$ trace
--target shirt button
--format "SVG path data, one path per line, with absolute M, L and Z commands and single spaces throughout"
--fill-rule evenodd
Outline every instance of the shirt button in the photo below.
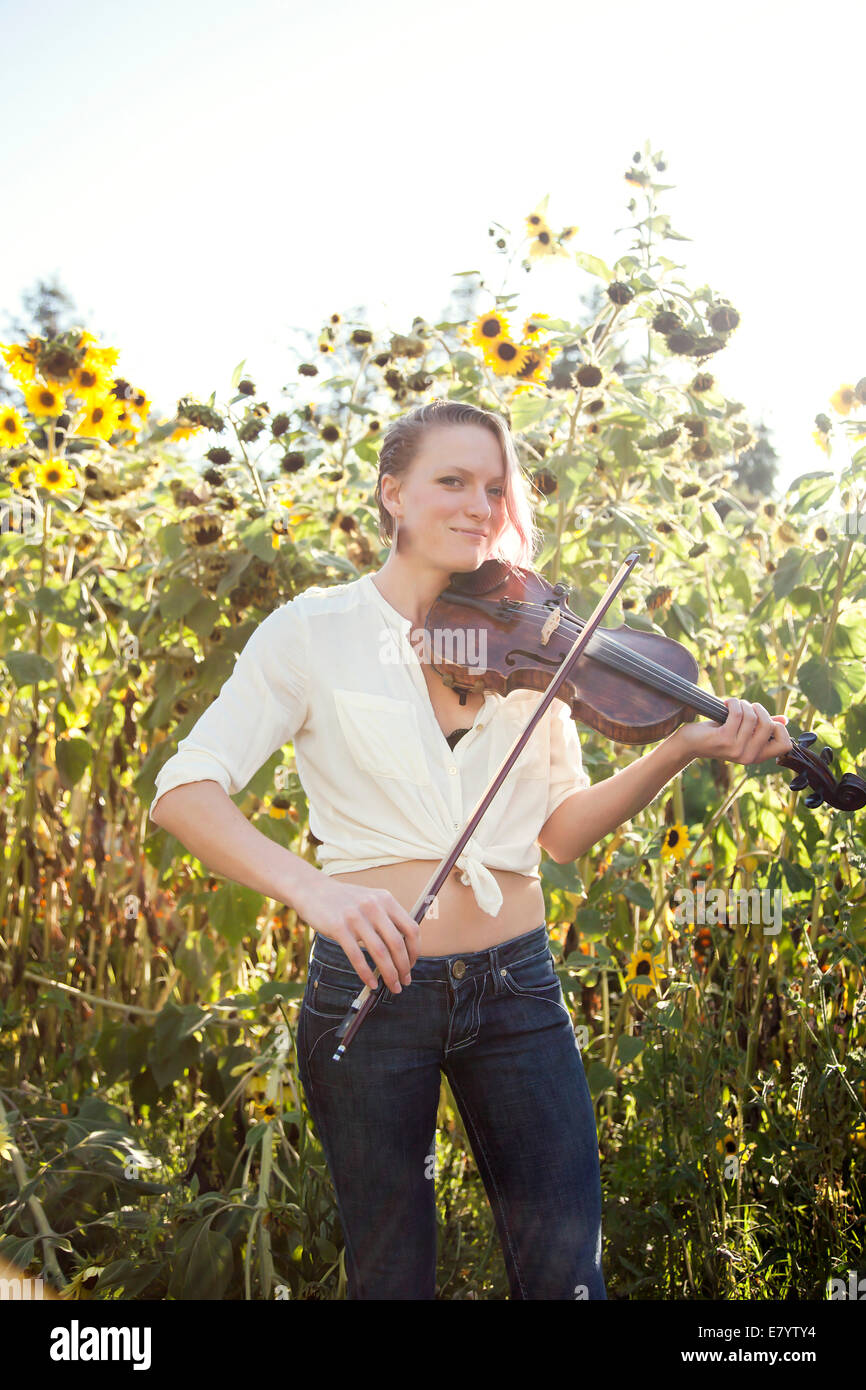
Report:
M 457 770 L 456 766 L 450 766 L 448 769 L 449 774 L 456 774 Z

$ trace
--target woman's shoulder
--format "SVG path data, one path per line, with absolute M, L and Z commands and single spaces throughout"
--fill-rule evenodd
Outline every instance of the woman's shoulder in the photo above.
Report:
M 350 611 L 366 600 L 366 588 L 363 576 L 331 585 L 314 584 L 307 586 L 275 611 L 292 610 L 306 616 L 316 616 L 330 612 L 337 613 Z

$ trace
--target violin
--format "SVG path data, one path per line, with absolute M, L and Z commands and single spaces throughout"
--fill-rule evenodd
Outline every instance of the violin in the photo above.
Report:
M 462 705 L 470 692 L 489 690 L 506 695 L 514 688 L 543 689 L 541 700 L 415 904 L 411 915 L 420 923 L 517 757 L 554 697 L 568 701 L 572 713 L 595 730 L 621 742 L 638 744 L 660 739 L 701 712 L 721 725 L 728 721 L 728 706 L 693 683 L 699 667 L 686 648 L 666 636 L 626 626 L 603 631 L 598 625 L 639 556 L 635 550 L 629 554 L 588 620 L 582 620 L 567 606 L 568 587 L 550 584 L 534 571 L 491 558 L 470 573 L 456 573 L 428 611 L 423 632 L 432 654 L 429 664 L 458 694 Z M 849 772 L 836 781 L 829 770 L 833 750 L 825 747 L 817 758 L 808 749 L 818 736 L 806 731 L 775 761 L 797 772 L 791 789 L 812 788 L 804 803 L 812 808 L 824 803 L 849 812 L 866 805 L 866 780 Z M 331 1060 L 339 1062 L 373 1004 L 374 990 L 365 984 L 334 1033 L 339 1042 Z M 444 654 L 445 638 L 451 650 Z
M 561 583 L 552 585 L 535 571 L 490 558 L 472 572 L 451 574 L 449 585 L 429 609 L 425 622 L 426 641 L 434 659 L 430 663 L 446 685 L 456 690 L 462 705 L 471 691 L 490 690 L 505 695 L 515 688 L 545 689 L 585 624 L 568 605 L 569 588 Z M 695 684 L 699 665 L 686 647 L 668 636 L 623 625 L 593 632 L 581 660 L 573 665 L 555 693 L 570 705 L 572 717 L 619 743 L 639 745 L 661 739 L 699 714 L 724 725 L 730 712 L 724 702 Z M 866 805 L 866 780 L 850 772 L 836 780 L 830 770 L 834 750 L 825 746 L 817 757 L 809 749 L 818 736 L 812 731 L 801 734 L 775 762 L 798 773 L 789 786 L 796 791 L 811 787 L 804 804 L 813 809 L 823 803 L 849 813 Z M 469 659 L 484 652 L 484 662 Z

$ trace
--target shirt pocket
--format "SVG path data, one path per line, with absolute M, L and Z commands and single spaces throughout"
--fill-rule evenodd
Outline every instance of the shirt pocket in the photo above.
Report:
M 372 775 L 424 785 L 430 784 L 430 773 L 420 733 L 416 710 L 409 702 L 384 696 L 343 689 L 334 689 L 333 693 L 338 720 L 354 761 L 361 770 Z
M 488 771 L 490 779 L 497 773 L 515 740 L 525 727 L 542 696 L 542 692 L 520 693 L 520 698 L 514 700 L 506 699 L 496 711 L 491 721 L 491 738 Z M 508 776 L 514 776 L 519 780 L 548 781 L 550 770 L 550 734 L 548 718 L 545 714 L 534 728 Z

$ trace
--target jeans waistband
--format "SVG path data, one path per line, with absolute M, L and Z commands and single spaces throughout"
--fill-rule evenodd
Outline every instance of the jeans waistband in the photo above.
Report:
M 501 965 L 514 964 L 548 947 L 548 926 L 543 921 L 538 927 L 495 946 L 475 951 L 464 951 L 446 956 L 419 956 L 411 968 L 412 978 L 428 980 L 450 980 L 454 978 L 454 967 L 459 961 L 458 971 L 459 977 L 484 973 Z M 354 967 L 342 948 L 329 937 L 315 933 L 308 960 L 331 965 L 354 972 Z M 375 969 L 378 964 L 363 946 L 363 953 L 369 965 Z

